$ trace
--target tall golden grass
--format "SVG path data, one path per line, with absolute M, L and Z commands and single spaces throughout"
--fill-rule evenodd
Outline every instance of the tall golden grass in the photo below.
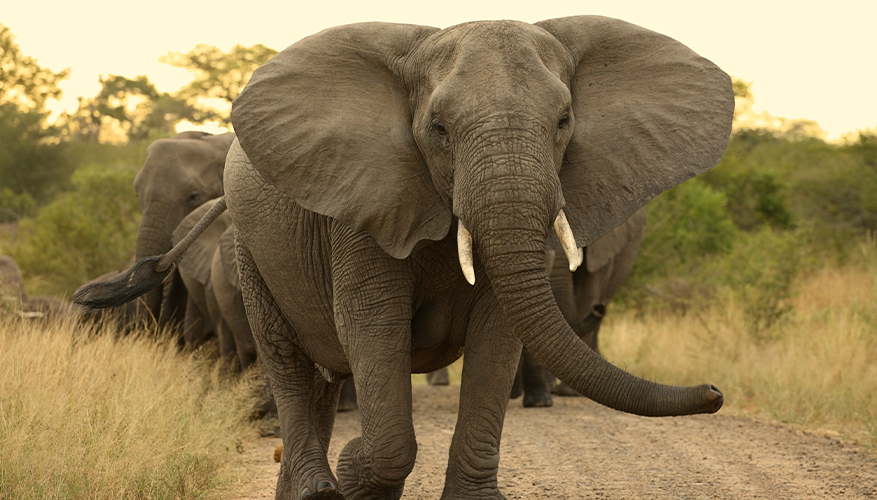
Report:
M 48 325 L 0 318 L 0 498 L 85 498 L 89 499 L 206 498 L 219 497 L 241 470 L 235 466 L 242 440 L 254 434 L 245 417 L 252 406 L 253 377 L 232 379 L 215 357 L 202 353 L 182 355 L 170 340 L 158 341 L 141 334 L 118 339 L 108 331 L 95 333 L 66 321 Z
M 708 381 L 717 385 L 726 397 L 723 412 L 751 415 L 800 425 L 806 428 L 840 433 L 847 438 L 872 448 L 877 446 L 877 287 L 873 268 L 866 265 L 822 269 L 798 279 L 790 305 L 792 309 L 783 321 L 764 332 L 751 332 L 742 307 L 731 297 L 716 301 L 711 307 L 680 315 L 667 313 L 642 317 L 631 312 L 608 316 L 601 334 L 604 355 L 617 364 L 641 376 L 662 382 L 692 384 Z

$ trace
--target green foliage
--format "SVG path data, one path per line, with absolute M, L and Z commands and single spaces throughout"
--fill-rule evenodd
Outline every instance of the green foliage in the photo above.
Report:
M 139 204 L 132 186 L 137 169 L 133 167 L 112 168 L 96 166 L 89 166 L 77 170 L 72 177 L 72 191 L 62 194 L 54 201 L 41 209 L 36 217 L 23 219 L 11 252 L 18 262 L 25 277 L 40 276 L 44 279 L 37 283 L 35 293 L 67 294 L 89 279 L 111 270 L 124 268 L 133 252 L 140 212 Z
M 729 288 L 729 292 L 740 305 L 746 317 L 750 334 L 757 340 L 766 340 L 770 338 L 770 329 L 785 318 L 792 309 L 789 302 L 795 280 L 803 271 L 809 270 L 813 262 L 808 253 L 807 234 L 800 231 L 776 231 L 768 229 L 764 229 L 751 233 L 738 240 L 729 254 L 719 262 L 722 273 L 722 280 Z
M 0 187 L 0 223 L 13 222 L 18 221 L 22 216 L 30 214 L 35 207 L 35 201 L 29 194 L 25 193 L 18 194 L 6 187 Z
M 25 194 L 41 202 L 47 201 L 55 193 L 62 183 L 69 164 L 63 154 L 62 147 L 52 140 L 57 133 L 57 129 L 44 125 L 47 112 L 34 110 L 22 111 L 17 105 L 10 103 L 0 104 L 0 188 L 6 188 L 18 194 Z
M 187 53 L 169 52 L 158 60 L 175 67 L 184 68 L 194 73 L 194 80 L 189 84 L 178 91 L 177 95 L 188 100 L 191 105 L 205 113 L 213 113 L 225 122 L 229 120 L 229 110 L 213 110 L 205 103 L 198 103 L 199 99 L 219 99 L 224 101 L 230 106 L 232 102 L 240 93 L 249 80 L 254 70 L 275 55 L 277 51 L 260 44 L 249 47 L 235 45 L 227 54 L 214 46 L 200 44 Z
M 66 166 L 57 143 L 58 130 L 45 124 L 49 113 L 44 107 L 48 98 L 59 98 L 62 92 L 58 86 L 59 82 L 68 77 L 69 69 L 56 73 L 38 65 L 36 60 L 22 54 L 10 29 L 0 23 L 0 188 L 6 188 L 19 195 L 27 195 L 41 202 L 49 199 L 57 185 L 59 173 L 65 171 Z
M 792 215 L 788 207 L 784 192 L 785 188 L 777 178 L 775 173 L 768 171 L 747 170 L 731 175 L 725 190 L 728 201 L 728 209 L 737 227 L 743 230 L 752 230 L 765 226 L 780 229 L 788 229 L 792 227 Z
M 700 261 L 705 256 L 724 253 L 730 250 L 738 231 L 728 213 L 726 196 L 695 177 L 659 196 L 648 205 L 648 220 L 645 239 L 640 249 L 635 272 L 641 277 L 645 275 L 665 275 L 681 265 Z

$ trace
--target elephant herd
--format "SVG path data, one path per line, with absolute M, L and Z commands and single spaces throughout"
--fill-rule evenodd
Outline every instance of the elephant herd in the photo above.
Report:
M 180 344 L 196 348 L 215 336 L 221 355 L 238 357 L 240 369 L 248 369 L 257 359 L 257 350 L 244 305 L 235 251 L 234 226 L 228 213 L 222 213 L 188 249 L 177 265 L 177 271 L 152 295 L 147 294 L 144 305 L 162 327 L 177 318 L 181 330 Z M 147 158 L 134 183 L 143 211 L 136 242 L 136 259 L 167 252 L 188 234 L 223 194 L 222 175 L 225 165 L 224 158 L 235 137 L 232 133 L 217 135 L 200 132 L 183 132 L 171 138 L 157 140 L 147 149 Z M 593 350 L 598 350 L 598 332 L 608 304 L 631 271 L 645 228 L 645 212 L 642 208 L 621 225 L 584 249 L 583 265 L 571 273 L 566 257 L 552 249 L 546 250 L 546 265 L 555 299 L 568 323 Z M 512 397 L 524 396 L 524 407 L 544 407 L 552 405 L 552 392 L 563 395 L 578 395 L 563 383 L 556 387 L 554 377 L 524 349 Z M 354 409 L 356 405 L 354 384 L 348 381 L 339 400 L 339 411 Z M 430 384 L 443 385 L 448 383 L 447 368 L 441 368 L 426 375 Z M 109 281 L 122 275 L 117 271 L 101 276 L 98 281 Z M 130 305 L 126 314 L 131 317 L 137 316 Z
M 215 334 L 224 353 L 237 353 L 243 367 L 258 358 L 274 393 L 284 446 L 275 497 L 301 499 L 399 499 L 418 452 L 411 414 L 411 374 L 442 370 L 465 353 L 456 428 L 449 453 L 442 499 L 503 498 L 497 486 L 500 438 L 509 395 L 524 392 L 524 406 L 549 406 L 555 375 L 565 382 L 560 393 L 580 393 L 608 407 L 648 417 L 718 412 L 724 397 L 714 385 L 672 386 L 643 380 L 612 365 L 598 355 L 598 332 L 607 305 L 631 269 L 646 223 L 642 207 L 658 193 L 712 167 L 722 156 L 730 133 L 734 102 L 730 79 L 722 70 L 673 39 L 622 21 L 596 16 L 576 16 L 539 22 L 477 21 L 444 29 L 404 24 L 362 23 L 330 28 L 293 44 L 259 68 L 232 106 L 231 119 L 236 135 L 183 134 L 152 144 L 135 186 L 144 209 L 135 265 L 117 278 L 80 288 L 73 300 L 88 307 L 111 307 L 144 293 L 151 313 L 162 321 L 181 321 L 183 342 L 196 344 Z M 353 379 L 363 435 L 345 444 L 333 473 L 326 454 L 343 385 Z

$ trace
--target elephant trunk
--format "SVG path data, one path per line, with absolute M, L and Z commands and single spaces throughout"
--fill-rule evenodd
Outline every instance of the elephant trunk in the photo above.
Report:
M 547 169 L 539 165 L 520 165 L 520 155 L 514 159 L 504 158 L 487 169 L 480 169 L 477 176 L 483 185 L 502 187 L 476 194 L 465 192 L 477 183 L 457 183 L 458 192 L 455 198 L 455 211 L 472 234 L 473 243 L 484 266 L 496 297 L 515 333 L 527 349 L 553 373 L 582 394 L 613 409 L 646 416 L 666 416 L 716 412 L 721 407 L 723 396 L 713 385 L 686 387 L 668 386 L 641 379 L 610 364 L 587 346 L 576 334 L 565 320 L 554 300 L 545 266 L 545 245 L 547 233 L 557 214 L 562 200 L 559 189 L 552 186 L 553 169 L 546 175 Z M 496 166 L 510 164 L 510 168 Z
M 145 210 L 138 230 L 135 249 L 135 256 L 137 261 L 147 257 L 165 254 L 172 248 L 171 234 L 185 215 L 181 210 L 176 210 L 172 207 L 166 206 L 156 206 L 152 205 Z M 146 293 L 142 298 L 149 313 L 162 325 L 169 321 L 169 311 L 161 311 L 168 308 L 170 299 L 166 297 L 161 286 Z

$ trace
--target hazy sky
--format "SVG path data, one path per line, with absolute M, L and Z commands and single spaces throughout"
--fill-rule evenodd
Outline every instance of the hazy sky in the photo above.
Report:
M 877 126 L 877 0 L 839 0 L 818 3 L 805 1 L 737 0 L 727 2 L 699 1 L 614 0 L 602 2 L 562 0 L 483 2 L 477 0 L 335 1 L 328 0 L 288 1 L 247 0 L 225 1 L 150 0 L 138 3 L 115 0 L 45 0 L 38 2 L 2 0 L 0 22 L 11 28 L 23 52 L 55 71 L 72 67 L 72 77 L 60 85 L 66 94 L 58 108 L 75 109 L 77 96 L 94 96 L 99 90 L 98 75 L 115 74 L 132 77 L 146 73 L 161 91 L 174 91 L 190 79 L 188 72 L 158 62 L 158 57 L 170 51 L 187 52 L 200 42 L 228 49 L 235 44 L 250 45 L 261 43 L 280 50 L 301 38 L 331 26 L 362 21 L 389 21 L 445 27 L 477 19 L 513 19 L 530 22 L 571 15 L 596 14 L 619 18 L 671 36 L 718 64 L 729 74 L 753 83 L 757 110 L 789 118 L 815 119 L 833 137 L 852 130 Z

